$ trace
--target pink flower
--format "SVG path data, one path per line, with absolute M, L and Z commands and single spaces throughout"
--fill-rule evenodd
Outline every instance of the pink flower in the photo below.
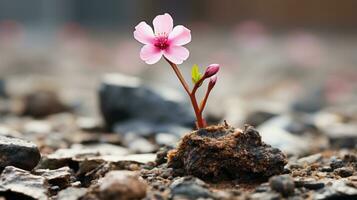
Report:
M 208 66 L 205 72 L 204 76 L 207 78 L 208 78 L 214 75 L 219 71 L 220 67 L 220 65 L 218 64 L 212 64 Z
M 135 28 L 134 34 L 134 38 L 141 43 L 145 44 L 142 48 L 140 54 L 140 58 L 148 64 L 154 64 L 158 62 L 162 56 L 162 55 L 170 61 L 176 64 L 180 64 L 189 57 L 189 52 L 186 48 L 181 46 L 191 42 L 191 35 L 190 30 L 185 27 L 181 25 L 175 26 L 173 29 L 173 19 L 169 14 L 165 13 L 164 15 L 159 15 L 154 18 L 153 23 L 155 33 L 152 29 L 145 21 L 139 23 Z

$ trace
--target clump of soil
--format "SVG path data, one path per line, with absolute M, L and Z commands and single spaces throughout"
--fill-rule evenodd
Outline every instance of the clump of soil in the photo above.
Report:
M 184 136 L 179 144 L 177 149 L 173 150 L 168 153 L 168 166 L 173 168 L 178 173 L 182 173 L 186 175 L 192 175 L 207 180 L 234 180 L 232 179 L 249 180 L 259 178 L 267 178 L 274 175 L 282 173 L 287 162 L 286 156 L 280 150 L 262 142 L 260 135 L 252 126 L 246 125 L 244 130 L 236 129 L 226 124 L 224 125 L 212 126 L 192 132 Z

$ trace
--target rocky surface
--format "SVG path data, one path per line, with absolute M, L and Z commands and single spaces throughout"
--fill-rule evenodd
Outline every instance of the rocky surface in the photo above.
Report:
M 108 120 L 87 114 L 88 109 L 58 96 L 63 92 L 55 91 L 56 97 L 63 105 L 77 105 L 73 111 L 63 110 L 59 113 L 48 110 L 49 106 L 38 106 L 43 98 L 35 98 L 32 114 L 23 115 L 23 110 L 28 94 L 43 96 L 39 90 L 23 89 L 27 92 L 19 98 L 13 96 L 14 92 L 22 91 L 7 88 L 8 94 L 6 98 L 0 97 L 0 162 L 2 170 L 0 177 L 0 200 L 26 199 L 92 200 L 103 199 L 175 199 L 204 199 L 223 200 L 248 199 L 357 199 L 357 154 L 354 142 L 357 138 L 357 107 L 352 104 L 343 104 L 331 107 L 323 104 L 309 108 L 309 101 L 303 102 L 297 107 L 287 102 L 272 102 L 263 100 L 238 102 L 240 98 L 227 96 L 215 107 L 208 118 L 211 125 L 227 119 L 237 127 L 246 122 L 256 125 L 256 129 L 248 126 L 241 130 L 222 125 L 184 135 L 192 131 L 192 115 L 185 112 L 190 110 L 181 99 L 169 93 L 163 94 L 153 87 L 141 84 L 135 85 L 126 76 L 121 80 L 112 82 L 107 79 L 103 82 L 106 98 L 111 98 L 104 104 L 119 105 L 119 109 L 125 108 L 132 116 L 124 115 L 116 110 L 112 130 L 105 126 Z M 141 103 L 156 110 L 148 112 L 146 108 L 133 106 Z M 93 100 L 95 93 L 91 90 L 92 96 L 85 96 L 85 102 Z M 184 110 L 182 115 L 175 114 L 175 108 Z M 152 97 L 146 99 L 140 96 L 141 92 Z M 78 93 L 66 89 L 63 94 Z M 127 97 L 117 96 L 123 92 Z M 163 116 L 168 118 L 162 121 Z
M 20 198 L 18 199 L 25 198 L 31 198 L 35 199 L 44 200 L 48 199 L 48 191 L 49 187 L 48 183 L 44 177 L 39 176 L 31 174 L 27 171 L 23 170 L 10 166 L 7 166 L 3 171 L 0 177 L 0 184 L 2 188 L 0 190 L 0 194 L 5 196 L 6 198 L 11 199 Z
M 247 125 L 244 130 L 238 130 L 228 125 L 222 125 L 220 126 L 213 126 L 190 133 L 184 136 L 177 148 L 168 153 L 168 166 L 173 168 L 177 171 L 183 171 L 187 175 L 193 175 L 200 178 L 208 180 L 235 179 L 251 179 L 255 177 L 263 178 L 282 173 L 284 167 L 287 162 L 286 157 L 279 149 L 273 148 L 262 141 L 258 132 L 252 127 Z
M 41 157 L 40 152 L 38 148 L 34 143 L 20 139 L 3 136 L 0 135 L 0 170 L 7 166 L 13 166 L 27 170 L 31 170 L 37 165 L 40 160 Z
M 6 166 L 0 176 L 0 196 L 6 199 L 58 199 L 62 200 L 99 199 L 221 199 L 307 199 L 355 199 L 357 194 L 357 151 L 348 149 L 311 151 L 304 156 L 290 155 L 286 166 L 268 169 L 267 165 L 261 165 L 261 163 L 273 163 L 272 160 L 266 161 L 264 156 L 247 170 L 242 167 L 232 173 L 220 172 L 222 176 L 213 179 L 207 175 L 197 174 L 200 178 L 189 176 L 184 171 L 167 164 L 169 151 L 177 147 L 172 139 L 167 139 L 168 133 L 159 133 L 151 137 L 139 135 L 131 138 L 126 138 L 114 133 L 104 133 L 97 129 L 82 129 L 76 118 L 69 114 L 50 115 L 46 120 L 23 119 L 17 123 L 28 124 L 15 130 L 9 127 L 2 127 L 0 134 L 8 136 L 23 137 L 35 141 L 42 154 L 42 159 L 35 169 L 24 170 L 11 166 Z M 255 130 L 247 126 L 245 130 L 226 128 L 225 134 L 221 134 L 205 132 L 195 135 L 198 142 L 215 142 L 224 137 L 228 139 L 237 138 L 221 145 L 222 150 L 226 149 L 231 146 L 252 147 L 232 154 L 226 154 L 232 159 L 236 155 L 243 159 L 249 158 L 243 164 L 250 164 L 257 157 L 244 157 L 253 152 L 260 152 L 262 147 L 275 149 L 263 143 Z M 157 147 L 153 153 L 137 153 L 137 148 L 129 144 L 137 139 L 144 140 Z M 201 161 L 200 170 L 206 170 L 205 166 L 215 164 L 215 160 L 219 160 L 215 166 L 225 166 L 225 157 L 209 154 L 205 157 L 201 155 L 197 159 L 212 159 L 205 163 Z M 252 176 L 253 168 L 258 163 L 257 170 L 270 177 Z M 163 146 L 163 141 L 170 141 L 171 146 Z M 214 150 L 213 146 L 204 145 L 201 150 L 211 146 L 210 151 Z M 261 151 L 264 152 L 275 152 L 279 155 L 283 155 L 279 151 Z M 227 174 L 236 174 L 227 179 Z M 19 148 L 26 153 L 27 149 Z M 268 155 L 270 154 L 254 154 L 258 155 Z M 56 138 L 56 143 L 51 142 Z M 236 163 L 242 163 L 237 159 Z
M 68 167 L 63 167 L 54 170 L 44 169 L 38 169 L 34 171 L 34 174 L 44 177 L 47 181 L 52 187 L 58 187 L 58 189 L 62 189 L 66 188 L 71 185 L 72 182 L 75 182 L 75 178 L 73 174 L 73 170 Z

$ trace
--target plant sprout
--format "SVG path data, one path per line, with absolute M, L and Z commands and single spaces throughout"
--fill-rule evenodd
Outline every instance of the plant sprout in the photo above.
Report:
M 156 16 L 153 21 L 154 30 L 145 22 L 141 22 L 135 27 L 134 38 L 138 41 L 144 44 L 140 52 L 140 58 L 148 64 L 155 64 L 161 59 L 162 55 L 172 68 L 189 97 L 196 116 L 196 125 L 198 129 L 207 127 L 206 122 L 202 115 L 204 109 L 211 91 L 215 85 L 217 80 L 217 73 L 220 67 L 219 64 L 212 64 L 208 66 L 203 74 L 201 73 L 198 65 L 193 65 L 191 73 L 191 76 L 193 84 L 192 90 L 187 83 L 177 65 L 180 64 L 189 57 L 189 52 L 185 47 L 181 46 L 187 44 L 191 41 L 191 34 L 189 29 L 181 25 L 173 27 L 173 19 L 169 14 L 165 13 L 165 14 Z M 199 104 L 196 97 L 196 93 L 199 87 L 201 87 L 203 82 L 209 78 L 208 86 L 204 97 Z

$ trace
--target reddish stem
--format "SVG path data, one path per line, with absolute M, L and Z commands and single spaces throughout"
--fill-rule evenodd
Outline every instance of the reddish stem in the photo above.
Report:
M 200 128 L 204 128 L 206 123 L 205 122 L 205 121 L 202 116 L 202 113 L 200 111 L 196 98 L 195 94 L 191 94 L 190 97 L 193 107 L 194 108 L 197 121 L 197 125 L 196 123 L 198 129 Z
M 202 116 L 202 113 L 205 107 L 210 93 L 212 89 L 213 88 L 208 88 L 205 95 L 204 99 L 201 101 L 200 106 L 200 113 Z
M 202 112 L 201 112 L 199 107 L 197 101 L 195 94 L 200 84 L 202 83 L 203 79 L 203 78 L 197 83 L 195 85 L 191 93 L 188 85 L 181 73 L 176 64 L 172 63 L 172 62 L 165 58 L 165 59 L 170 65 L 174 71 L 179 80 L 183 86 L 186 92 L 190 98 L 195 114 L 197 122 L 196 125 L 198 129 L 206 127 L 205 126 L 205 121 L 202 116 Z
M 183 86 L 187 94 L 190 96 L 190 91 L 189 87 L 181 73 L 178 68 L 176 64 L 173 63 L 166 58 L 165 59 L 170 65 L 174 71 L 179 80 Z
M 191 95 L 195 95 L 195 94 L 197 90 L 201 85 L 205 79 L 207 77 L 203 76 L 197 83 L 195 83 L 194 87 L 191 93 Z

